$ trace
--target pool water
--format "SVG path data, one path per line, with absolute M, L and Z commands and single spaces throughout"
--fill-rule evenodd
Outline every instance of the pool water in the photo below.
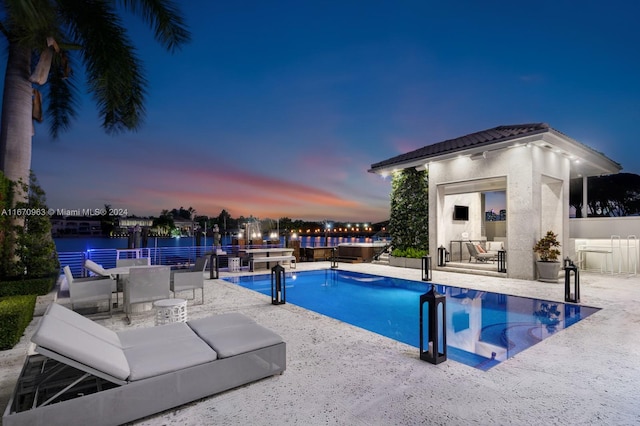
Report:
M 446 296 L 447 358 L 483 370 L 487 370 L 552 335 L 597 312 L 597 308 L 434 284 L 438 292 Z M 286 302 L 291 303 L 419 348 L 419 320 L 420 308 L 419 297 L 430 289 L 432 284 L 423 282 L 329 269 L 286 274 Z M 223 278 L 228 281 L 267 295 L 271 295 L 271 274 Z

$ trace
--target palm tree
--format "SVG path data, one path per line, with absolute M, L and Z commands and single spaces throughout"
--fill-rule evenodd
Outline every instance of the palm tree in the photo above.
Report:
M 126 10 L 141 16 L 154 32 L 156 40 L 169 51 L 174 51 L 190 39 L 190 34 L 176 5 L 170 0 L 0 0 L 0 29 L 8 45 L 8 51 L 2 107 L 0 135 L 0 168 L 11 181 L 29 182 L 29 175 L 34 120 L 42 121 L 45 108 L 51 135 L 56 139 L 60 132 L 68 129 L 75 114 L 77 92 L 72 69 L 80 62 L 84 68 L 87 79 L 87 87 L 97 104 L 103 127 L 108 133 L 139 129 L 143 120 L 146 83 L 141 64 L 118 13 Z M 45 98 L 45 107 L 40 101 Z

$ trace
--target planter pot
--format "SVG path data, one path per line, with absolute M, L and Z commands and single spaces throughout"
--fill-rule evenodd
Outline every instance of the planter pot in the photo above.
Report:
M 422 269 L 422 258 L 411 258 L 401 257 L 389 256 L 389 265 L 392 266 L 409 268 L 416 269 Z
M 407 259 L 403 257 L 389 256 L 389 264 L 390 266 L 401 267 L 405 267 L 405 259 Z
M 408 268 L 417 269 L 421 269 L 422 267 L 422 259 L 420 258 L 405 258 L 405 267 Z
M 561 265 L 560 262 L 546 262 L 538 261 L 536 262 L 538 273 L 538 281 L 554 283 L 558 283 L 558 277 Z

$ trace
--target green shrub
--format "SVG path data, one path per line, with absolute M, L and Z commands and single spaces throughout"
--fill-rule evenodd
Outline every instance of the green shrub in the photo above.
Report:
M 0 299 L 0 350 L 4 350 L 12 348 L 20 339 L 26 328 L 32 320 L 36 301 L 36 295 L 20 296 L 8 297 Z
M 397 248 L 392 251 L 391 255 L 396 257 L 417 258 L 421 258 L 429 254 L 427 250 L 412 248 L 414 247 L 407 247 L 409 248 L 401 249 Z
M 57 280 L 58 276 L 57 274 L 40 278 L 6 279 L 0 280 L 0 297 L 24 295 L 46 295 L 52 290 Z

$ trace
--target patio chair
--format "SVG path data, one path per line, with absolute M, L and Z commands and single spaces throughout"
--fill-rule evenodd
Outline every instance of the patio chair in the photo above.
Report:
M 283 373 L 286 368 L 286 344 L 279 335 L 239 313 L 220 314 L 190 321 L 146 328 L 136 328 L 115 332 L 55 303 L 51 303 L 41 318 L 31 340 L 35 345 L 26 360 L 2 419 L 3 426 L 23 426 L 40 424 L 83 425 L 101 426 L 124 424 L 271 376 Z
M 474 258 L 476 263 L 481 262 L 485 262 L 489 260 L 494 261 L 498 258 L 496 253 L 488 253 L 484 252 L 484 253 L 479 252 L 477 246 L 472 243 L 466 243 L 467 248 L 469 252 L 470 256 L 469 263 Z
M 172 271 L 170 288 L 175 297 L 176 292 L 187 290 L 192 290 L 194 302 L 196 297 L 195 292 L 196 289 L 201 289 L 201 303 L 204 303 L 204 274 L 208 261 L 208 256 L 202 256 L 197 259 L 195 264 L 190 270 L 182 270 Z
M 95 275 L 93 276 L 102 277 L 108 277 L 113 278 L 103 267 L 90 259 L 86 259 L 84 265 L 85 270 L 89 271 Z M 119 304 L 119 292 L 123 290 L 122 288 L 118 288 L 117 280 L 113 279 L 112 292 L 116 294 L 116 306 L 120 305 Z
M 115 285 L 115 281 L 109 277 L 100 277 L 74 278 L 68 265 L 63 268 L 69 289 L 70 302 L 73 310 L 80 310 L 81 306 L 92 305 L 96 307 L 102 302 L 106 301 L 108 304 L 108 312 L 110 317 L 112 313 L 112 289 Z
M 170 298 L 170 266 L 156 266 L 147 268 L 130 268 L 128 281 L 124 287 L 124 308 L 128 321 L 130 321 L 131 308 L 133 304 L 148 303 L 158 300 Z

